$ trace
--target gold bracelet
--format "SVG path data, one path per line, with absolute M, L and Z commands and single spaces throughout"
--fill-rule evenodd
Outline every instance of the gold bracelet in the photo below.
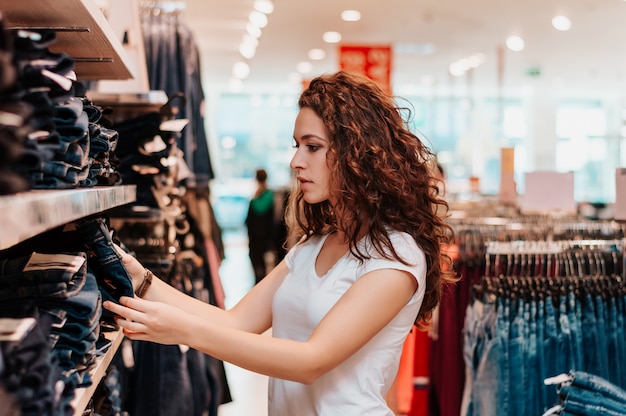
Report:
M 137 289 L 136 288 L 135 294 L 137 297 L 142 298 L 145 294 L 149 288 L 152 282 L 152 280 L 154 276 L 152 272 L 146 268 L 143 280 Z

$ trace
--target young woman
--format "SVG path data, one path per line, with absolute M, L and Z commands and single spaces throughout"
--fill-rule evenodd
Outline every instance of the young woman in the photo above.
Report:
M 407 128 L 401 110 L 373 81 L 343 72 L 315 78 L 301 96 L 294 131 L 295 153 L 290 165 L 295 172 L 298 188 L 292 191 L 288 214 L 293 220 L 292 230 L 302 237 L 282 261 L 231 310 L 223 310 L 188 297 L 156 278 L 150 286 L 145 284 L 151 275 L 133 257 L 120 252 L 139 292 L 136 298 L 121 297 L 120 304 L 105 302 L 104 307 L 119 316 L 117 321 L 129 338 L 168 344 L 183 344 L 230 363 L 269 376 L 269 415 L 278 416 L 394 415 L 383 399 L 396 375 L 403 342 L 414 324 L 424 327 L 438 302 L 444 284 L 455 281 L 449 258 L 440 248 L 451 239 L 451 231 L 440 216 L 447 204 L 440 198 L 431 151 Z M 273 336 L 261 335 L 271 327 Z

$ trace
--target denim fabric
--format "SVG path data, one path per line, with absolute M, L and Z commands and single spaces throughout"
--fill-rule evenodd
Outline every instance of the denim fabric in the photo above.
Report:
M 579 302 L 576 300 L 574 290 L 570 289 L 566 296 L 567 296 L 567 305 L 568 321 L 570 325 L 572 348 L 572 363 L 569 369 L 582 370 L 583 366 L 582 336 L 580 326 L 580 313 L 577 313 L 577 307 L 580 307 Z
M 467 304 L 463 332 L 463 357 L 465 368 L 465 382 L 462 399 L 461 410 L 461 415 L 466 416 L 473 416 L 473 406 L 471 402 L 471 397 L 475 377 L 474 352 L 476 347 L 477 327 L 480 323 L 480 317 L 475 313 L 476 305 L 480 300 L 475 300 Z
M 181 351 L 178 345 L 162 345 L 146 342 L 136 341 L 132 343 L 135 360 L 134 376 L 131 387 L 133 392 L 132 402 L 128 410 L 134 416 L 152 416 L 191 415 L 193 410 L 193 397 L 186 357 Z M 147 385 L 146 380 L 151 380 Z
M 31 256 L 23 256 L 14 258 L 0 259 L 0 288 L 14 287 L 21 285 L 23 286 L 36 285 L 43 283 L 55 283 L 59 282 L 66 283 L 70 282 L 74 274 L 71 270 L 55 268 L 50 268 L 45 270 L 31 271 L 24 272 L 23 269 L 30 260 Z M 73 255 L 81 255 L 85 257 L 84 253 L 70 253 Z
M 111 233 L 106 224 L 104 218 L 96 218 L 94 219 L 80 220 L 76 222 L 76 228 L 83 241 L 95 255 L 95 260 L 89 263 L 98 280 L 98 284 L 102 295 L 102 301 L 110 300 L 118 303 L 120 296 L 126 296 L 133 297 L 134 293 L 132 283 L 132 279 L 122 262 L 122 258 L 113 245 Z
M 560 296 L 559 315 L 559 330 L 557 339 L 558 343 L 557 366 L 557 372 L 566 372 L 573 368 L 574 365 L 573 338 L 571 333 L 570 324 L 567 313 L 567 300 L 565 296 Z
M 545 372 L 549 377 L 560 373 L 563 371 L 557 364 L 557 358 L 558 354 L 557 350 L 558 344 L 558 320 L 557 311 L 554 306 L 556 300 L 551 296 L 547 296 L 545 300 L 545 336 L 543 345 L 544 353 L 544 358 Z M 553 393 L 547 385 L 545 390 L 549 390 L 550 395 L 549 397 L 551 403 L 553 400 Z
M 607 333 L 607 356 L 612 357 L 618 363 L 625 364 L 619 360 L 621 344 L 624 342 L 621 331 L 618 331 L 617 309 L 615 298 L 611 297 L 608 301 L 607 309 L 608 313 L 608 320 L 607 325 L 609 330 Z M 623 365 L 611 365 L 607 380 L 613 383 L 620 383 L 621 379 L 621 371 L 623 371 Z
M 509 385 L 510 387 L 510 414 L 515 415 L 522 416 L 526 415 L 525 408 L 526 407 L 525 398 L 521 395 L 514 393 L 517 387 L 523 386 L 523 381 L 525 378 L 524 371 L 525 371 L 523 358 L 524 338 L 524 330 L 523 303 L 518 298 L 515 302 L 511 301 L 511 310 L 517 311 L 512 317 L 510 332 L 509 347 L 510 373 Z
M 55 106 L 56 110 L 53 118 L 57 127 L 62 126 L 74 126 L 83 113 L 83 101 L 77 97 L 72 97 L 66 101 Z M 85 114 L 85 119 L 88 120 L 86 113 Z M 86 123 L 84 123 L 84 124 L 86 128 Z
M 471 399 L 472 407 L 472 414 L 482 416 L 497 415 L 500 411 L 497 398 L 497 389 L 493 389 L 493 381 L 498 379 L 498 371 L 497 364 L 501 357 L 500 345 L 495 335 L 497 316 L 494 303 L 486 303 L 479 306 L 483 309 L 478 312 L 482 315 L 481 324 L 478 328 L 476 351 L 478 360 L 475 370 L 475 376 L 473 392 Z
M 527 340 L 527 351 L 526 360 L 528 368 L 526 382 L 526 387 L 528 390 L 528 405 L 527 412 L 530 414 L 541 414 L 540 394 L 539 390 L 543 380 L 540 376 L 541 372 L 538 363 L 538 356 L 537 319 L 537 304 L 535 300 L 531 300 L 527 302 L 528 310 L 528 320 L 529 334 Z
M 2 263 L 3 267 L 3 271 L 8 277 L 7 282 L 14 282 L 11 286 L 3 285 L 5 279 L 0 279 L 0 300 L 23 299 L 34 299 L 53 298 L 66 299 L 75 295 L 82 290 L 85 281 L 84 276 L 86 272 L 86 261 L 78 272 L 72 274 L 71 278 L 67 281 L 67 275 L 68 271 L 64 269 L 51 269 L 45 270 L 24 272 L 27 281 L 34 282 L 32 285 L 20 285 L 16 283 L 16 279 L 15 267 L 21 265 L 25 265 L 29 258 L 20 258 L 4 260 Z M 85 256 L 85 253 L 71 253 L 78 256 Z M 46 278 L 51 278 L 52 283 L 47 283 Z M 56 274 L 59 277 L 52 277 Z
M 604 300 L 599 293 L 595 298 L 595 299 L 598 334 L 597 341 L 598 339 L 598 349 L 596 350 L 599 366 L 599 370 L 596 374 L 601 377 L 608 379 L 610 370 L 607 353 L 608 349 L 608 342 L 604 334 L 607 334 L 608 328 L 606 324 L 607 313 Z
M 22 340 L 11 342 L 0 342 L 0 350 L 4 358 L 4 371 L 2 375 L 2 379 L 8 391 L 16 397 L 21 409 L 21 415 L 28 416 L 53 415 L 56 404 L 54 394 L 54 384 L 58 379 L 59 374 L 48 348 L 47 342 L 51 324 L 51 320 L 45 316 L 40 317 L 35 314 L 34 316 L 37 320 L 37 324 L 32 330 L 28 332 Z M 6 305 L 2 305 L 3 314 L 7 313 Z M 17 309 L 21 309 L 18 305 Z
M 563 407 L 567 410 L 587 415 L 599 415 L 608 414 L 612 415 L 621 414 L 623 415 L 626 410 L 626 401 L 622 400 L 618 400 L 608 395 L 604 394 L 599 390 L 595 390 L 574 385 L 568 385 L 566 384 L 559 387 L 558 392 L 563 400 Z
M 552 375 L 546 372 L 546 357 L 544 348 L 546 336 L 545 327 L 545 299 L 541 296 L 537 301 L 537 373 L 542 382 L 537 384 L 537 395 L 539 406 L 542 412 L 549 408 L 552 402 L 552 396 L 548 393 L 548 388 L 543 381 L 543 380 Z M 551 400 L 547 400 L 549 396 Z
M 73 124 L 64 125 L 60 124 L 56 124 L 56 129 L 64 140 L 68 142 L 72 142 L 80 139 L 86 136 L 88 132 L 88 123 L 89 125 L 88 117 L 86 113 L 82 112 Z
M 498 375 L 497 379 L 499 388 L 497 394 L 497 405 L 503 414 L 510 414 L 510 393 L 511 389 L 510 378 L 509 338 L 510 330 L 510 299 L 506 299 L 498 298 L 497 303 L 496 336 L 500 352 L 500 357 L 498 363 Z

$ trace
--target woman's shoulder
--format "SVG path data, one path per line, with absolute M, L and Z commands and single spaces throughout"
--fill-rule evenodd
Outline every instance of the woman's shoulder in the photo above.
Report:
M 424 253 L 413 236 L 406 232 L 393 229 L 387 229 L 387 231 L 391 245 L 396 253 L 405 260 L 411 263 L 424 258 Z

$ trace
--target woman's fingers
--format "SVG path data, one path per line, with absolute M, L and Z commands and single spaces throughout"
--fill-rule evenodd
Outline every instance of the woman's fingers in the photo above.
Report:
M 129 320 L 135 321 L 139 320 L 144 313 L 136 307 L 141 305 L 138 305 L 134 302 L 132 298 L 122 297 L 119 304 L 109 301 L 103 302 L 103 307 L 113 313 Z

